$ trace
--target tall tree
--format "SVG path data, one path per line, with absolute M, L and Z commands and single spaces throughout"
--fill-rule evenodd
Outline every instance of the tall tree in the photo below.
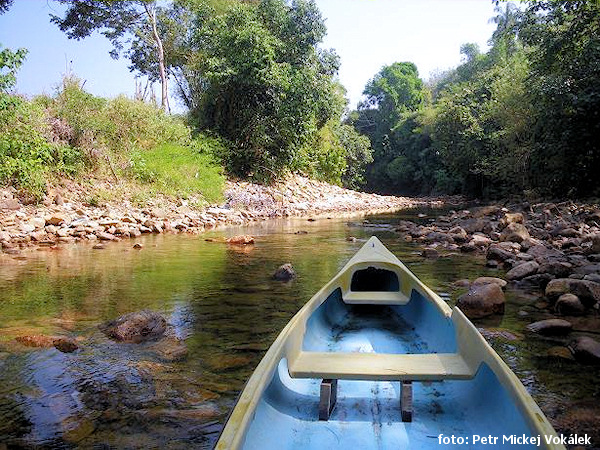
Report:
M 195 71 L 197 78 L 188 80 L 196 90 L 202 104 L 194 113 L 199 127 L 211 130 L 231 141 L 233 150 L 227 160 L 228 169 L 234 174 L 242 176 L 253 175 L 259 178 L 271 178 L 283 169 L 299 167 L 300 150 L 328 120 L 343 108 L 343 96 L 340 100 L 333 76 L 337 71 L 338 59 L 333 53 L 316 49 L 326 33 L 323 20 L 313 0 L 295 0 L 290 3 L 280 0 L 262 0 L 256 5 L 239 4 L 226 12 L 207 21 L 204 17 L 198 17 L 193 44 L 196 53 L 205 56 L 198 59 Z
M 115 60 L 123 50 L 126 43 L 130 44 L 127 54 L 131 60 L 130 68 L 150 77 L 160 79 L 162 89 L 161 104 L 164 110 L 169 110 L 168 91 L 168 75 L 165 52 L 163 42 L 165 38 L 165 28 L 161 26 L 161 18 L 166 15 L 165 8 L 158 6 L 156 1 L 146 0 L 125 1 L 107 0 L 82 0 L 74 2 L 69 0 L 56 0 L 62 3 L 68 5 L 64 17 L 51 14 L 51 21 L 57 25 L 69 38 L 80 39 L 90 36 L 94 31 L 98 31 L 110 40 L 113 45 L 113 49 L 110 53 Z M 145 53 L 140 50 L 149 46 L 154 49 L 154 64 L 148 64 L 148 60 L 139 57 Z
M 422 106 L 425 98 L 425 94 L 422 81 L 419 77 L 415 64 L 408 62 L 399 62 L 382 68 L 366 86 L 363 92 L 365 100 L 359 104 L 357 112 L 351 116 L 351 121 L 360 133 L 364 133 L 370 138 L 373 150 L 373 162 L 367 169 L 367 184 L 372 189 L 390 191 L 397 188 L 400 180 L 396 175 L 409 172 L 399 170 L 401 166 L 408 167 L 402 158 L 396 161 L 392 168 L 388 167 L 391 162 L 402 156 L 404 151 L 408 148 L 403 139 L 407 136 L 404 130 L 409 126 L 417 127 L 413 119 L 415 114 Z M 403 178 L 402 182 L 409 181 Z
M 597 181 L 597 171 L 600 166 L 600 147 L 597 137 L 600 132 L 600 3 L 592 0 L 548 0 L 531 2 L 518 26 L 519 35 L 531 49 L 531 73 L 527 80 L 527 87 L 536 112 L 535 125 L 532 129 L 536 146 L 533 156 L 535 183 L 549 193 L 562 195 L 566 192 L 579 196 L 600 195 L 600 188 Z

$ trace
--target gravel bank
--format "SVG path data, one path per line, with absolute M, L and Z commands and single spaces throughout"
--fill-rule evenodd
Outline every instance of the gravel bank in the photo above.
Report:
M 172 200 L 164 198 L 149 201 L 144 208 L 135 207 L 129 200 L 110 201 L 102 205 L 91 205 L 83 200 L 90 197 L 90 189 L 74 183 L 69 183 L 51 190 L 46 199 L 40 204 L 24 204 L 17 198 L 14 189 L 8 188 L 0 189 L 0 255 L 19 255 L 23 249 L 42 246 L 52 247 L 64 243 L 110 241 L 133 238 L 150 233 L 201 233 L 208 229 L 226 225 L 242 225 L 269 218 L 353 215 L 389 211 L 418 206 L 442 206 L 442 201 L 438 199 L 417 199 L 361 193 L 294 175 L 286 181 L 270 187 L 244 182 L 227 182 L 224 204 L 201 208 L 194 207 L 194 200 Z

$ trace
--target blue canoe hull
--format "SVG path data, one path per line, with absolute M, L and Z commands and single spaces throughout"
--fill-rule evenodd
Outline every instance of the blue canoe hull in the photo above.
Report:
M 564 448 L 559 445 L 546 444 L 546 438 L 556 435 L 552 427 L 516 377 L 485 342 L 466 318 L 457 310 L 452 311 L 433 293 L 415 280 L 406 268 L 383 251 L 380 243 L 372 238 L 370 250 L 359 252 L 340 274 L 308 303 L 282 332 L 254 373 L 234 410 L 216 448 L 271 449 L 397 449 L 484 448 Z M 351 290 L 352 277 L 358 270 L 371 265 L 397 271 L 401 293 L 396 297 L 373 294 L 364 302 Z M 328 420 L 318 419 L 321 382 L 324 378 L 338 378 L 337 403 Z M 412 422 L 403 422 L 400 417 L 401 381 L 412 381 Z

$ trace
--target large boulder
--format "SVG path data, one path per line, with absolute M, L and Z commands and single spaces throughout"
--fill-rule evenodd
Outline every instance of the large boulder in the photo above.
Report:
M 518 265 L 509 270 L 506 275 L 507 279 L 512 280 L 519 280 L 528 276 L 536 274 L 538 272 L 539 264 L 535 261 L 530 261 Z
M 526 328 L 528 331 L 541 334 L 550 336 L 561 335 L 565 335 L 569 333 L 572 329 L 572 324 L 566 320 L 560 319 L 546 319 L 529 324 Z
M 573 270 L 573 265 L 568 262 L 551 259 L 547 260 L 541 264 L 538 270 L 539 273 L 547 273 L 553 275 L 558 278 L 565 278 L 569 276 Z
M 569 347 L 573 355 L 577 361 L 587 364 L 600 364 L 600 342 L 597 341 L 589 337 L 584 336 L 578 338 L 569 344 Z
M 544 290 L 549 282 L 555 278 L 551 275 L 546 273 L 539 273 L 522 278 L 517 282 L 517 286 L 521 289 L 539 289 Z
M 126 314 L 112 321 L 106 323 L 100 326 L 101 330 L 109 337 L 120 342 L 138 343 L 159 338 L 163 336 L 167 326 L 167 322 L 165 318 L 158 313 L 148 310 L 143 310 Z
M 489 220 L 484 219 L 480 218 L 469 218 L 459 223 L 459 226 L 463 229 L 468 233 L 483 232 L 484 230 L 491 229 L 490 225 Z
M 542 263 L 548 260 L 552 259 L 557 260 L 564 259 L 565 257 L 564 253 L 556 249 L 551 247 L 547 247 L 541 244 L 537 244 L 532 246 L 527 250 L 527 254 L 532 255 L 538 262 Z
M 576 295 L 586 307 L 591 307 L 600 301 L 600 283 L 596 283 L 592 281 L 567 278 L 553 279 L 546 285 L 545 294 L 550 300 L 555 300 L 562 295 L 568 293 Z
M 471 243 L 478 247 L 484 247 L 492 243 L 492 241 L 489 237 L 485 236 L 482 234 L 473 234 L 472 238 Z
M 297 275 L 291 263 L 286 263 L 278 268 L 273 275 L 272 278 L 278 281 L 288 281 L 294 279 Z
M 471 286 L 469 291 L 458 299 L 457 305 L 469 318 L 480 318 L 496 314 L 501 314 L 504 312 L 505 300 L 504 294 L 501 287 L 495 283 Z
M 500 236 L 500 241 L 504 241 L 515 242 L 519 243 L 525 240 L 530 238 L 530 234 L 525 226 L 519 223 L 510 223 L 505 227 Z

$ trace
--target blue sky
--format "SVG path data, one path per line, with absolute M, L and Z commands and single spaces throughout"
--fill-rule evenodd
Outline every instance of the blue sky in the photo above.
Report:
M 399 61 L 411 61 L 416 64 L 422 78 L 427 79 L 432 72 L 456 66 L 461 62 L 460 45 L 467 42 L 477 42 L 484 51 L 495 26 L 488 21 L 495 15 L 492 0 L 315 0 L 327 22 L 328 34 L 322 47 L 334 48 L 341 58 L 340 80 L 347 90 L 352 107 L 356 105 L 366 84 L 384 65 Z M 52 94 L 66 71 L 72 71 L 85 81 L 85 88 L 93 94 L 112 97 L 122 93 L 131 96 L 135 90 L 134 76 L 127 68 L 127 59 L 114 60 L 108 55 L 111 45 L 103 36 L 96 34 L 81 41 L 70 40 L 54 25 L 49 22 L 49 13 L 61 13 L 63 6 L 44 0 L 15 0 L 10 10 L 0 17 L 0 45 L 10 48 L 24 47 L 30 50 L 27 59 L 18 75 L 17 91 L 30 96 L 41 93 Z

